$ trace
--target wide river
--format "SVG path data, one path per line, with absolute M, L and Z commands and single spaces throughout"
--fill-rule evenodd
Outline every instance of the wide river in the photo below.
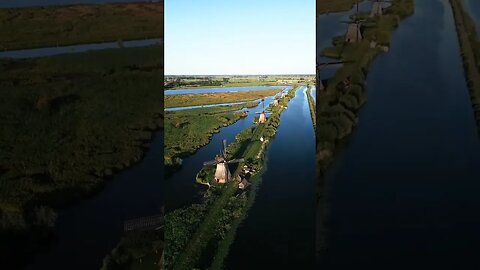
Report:
M 226 269 L 252 269 L 253 265 L 257 269 L 312 269 L 314 265 L 315 235 L 315 181 L 316 177 L 315 148 L 315 134 L 312 123 L 307 98 L 307 87 L 302 87 L 296 91 L 296 97 L 290 101 L 287 110 L 282 113 L 278 132 L 269 146 L 267 152 L 266 171 L 262 177 L 262 181 L 254 203 L 246 219 L 241 225 L 237 233 L 226 262 Z
M 480 229 L 480 142 L 464 75 L 453 17 L 448 0 L 436 0 L 424 1 L 416 0 L 416 14 L 402 22 L 394 35 L 390 52 L 379 56 L 374 62 L 367 80 L 368 102 L 359 116 L 359 124 L 351 139 L 338 156 L 336 161 L 325 177 L 328 215 L 326 221 L 326 251 L 322 255 L 317 269 L 480 269 L 479 251 Z
M 159 214 L 163 201 L 163 132 L 156 132 L 149 149 L 141 162 L 124 171 L 117 174 L 109 181 L 101 192 L 93 197 L 82 201 L 72 206 L 60 210 L 55 230 L 56 238 L 52 246 L 36 256 L 28 268 L 33 270 L 42 269 L 100 269 L 104 257 L 111 252 L 124 234 L 123 229 L 124 220 Z

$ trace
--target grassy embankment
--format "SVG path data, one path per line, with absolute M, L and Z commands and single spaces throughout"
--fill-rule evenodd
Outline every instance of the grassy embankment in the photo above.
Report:
M 206 192 L 206 201 L 201 204 L 196 204 L 186 208 L 176 210 L 166 216 L 165 236 L 167 245 L 165 251 L 166 269 L 190 269 L 194 268 L 207 269 L 220 269 L 223 263 L 223 259 L 227 256 L 229 247 L 234 239 L 235 231 L 245 216 L 255 197 L 255 192 L 260 182 L 264 162 L 266 147 L 273 138 L 279 125 L 280 117 L 283 107 L 274 107 L 267 123 L 248 128 L 237 135 L 236 142 L 228 146 L 227 153 L 233 158 L 243 157 L 245 161 L 256 169 L 257 173 L 250 179 L 252 186 L 248 191 L 238 193 L 238 184 L 233 182 L 223 185 L 215 185 Z M 281 100 L 281 104 L 286 106 L 291 98 L 295 96 L 296 87 L 288 96 Z M 232 175 L 236 175 L 243 164 L 240 164 Z M 262 144 L 260 140 L 261 136 L 266 140 Z
M 331 12 L 339 12 L 351 10 L 352 8 L 355 4 L 357 0 L 317 0 L 316 3 L 316 8 L 317 16 L 323 14 Z M 359 0 L 360 3 L 364 0 Z
M 275 95 L 283 89 L 272 89 L 270 90 L 263 90 L 235 92 L 214 93 L 196 94 L 165 95 L 165 108 L 193 106 L 205 105 L 218 104 L 240 102 L 251 101 Z
M 311 86 L 308 86 L 306 92 L 308 102 L 311 116 L 313 125 L 315 130 L 316 130 L 316 109 L 315 100 L 312 95 L 311 92 Z
M 163 91 L 153 91 L 163 80 L 163 47 L 144 48 L 99 51 L 26 60 L 0 60 L 0 124 L 2 128 L 0 135 L 0 232 L 0 259 L 4 264 L 26 262 L 19 257 L 34 250 L 39 241 L 47 239 L 55 222 L 54 208 L 98 192 L 106 179 L 115 172 L 140 161 L 154 130 L 163 127 Z
M 14 8 L 0 9 L 0 50 L 7 50 L 31 48 L 60 46 L 67 45 L 104 42 L 109 41 L 120 41 L 163 37 L 163 4 L 155 3 L 138 3 L 134 4 L 83 5 L 62 7 L 48 7 Z
M 366 101 L 366 95 L 365 82 L 369 66 L 376 56 L 383 51 L 380 47 L 370 48 L 370 41 L 374 40 L 381 46 L 389 46 L 392 33 L 401 20 L 414 13 L 414 0 L 395 0 L 382 17 L 373 19 L 367 18 L 367 14 L 362 15 L 368 19 L 363 34 L 365 39 L 358 43 L 343 45 L 344 36 L 333 39 L 333 48 L 328 48 L 322 52 L 323 56 L 342 59 L 349 62 L 337 71 L 334 77 L 330 79 L 326 90 L 318 93 L 317 104 L 317 167 L 321 177 L 333 160 L 337 148 L 352 132 L 357 123 L 359 110 Z M 317 187 L 318 198 L 321 202 L 323 196 L 323 181 L 319 180 Z M 350 77 L 351 87 L 346 87 L 343 81 Z
M 463 60 L 466 78 L 468 87 L 469 87 L 471 100 L 477 123 L 480 134 L 480 43 L 475 24 L 473 20 L 464 9 L 462 6 L 462 2 L 457 0 L 449 0 L 452 7 L 454 16 L 456 23 L 457 33 L 461 48 L 461 55 Z

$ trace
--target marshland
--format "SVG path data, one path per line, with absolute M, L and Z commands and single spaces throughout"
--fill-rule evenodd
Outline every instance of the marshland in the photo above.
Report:
M 124 220 L 160 213 L 162 197 L 163 109 L 163 93 L 160 88 L 163 82 L 163 48 L 160 43 L 152 46 L 112 49 L 95 48 L 79 53 L 74 51 L 57 53 L 53 56 L 39 57 L 33 54 L 17 58 L 3 54 L 0 60 L 0 103 L 2 130 L 0 146 L 2 150 L 0 159 L 1 175 L 0 216 L 2 241 L 0 245 L 2 266 L 35 269 L 47 267 L 76 269 L 101 268 L 103 260 L 121 240 Z M 4 49 L 14 49 L 109 41 L 114 42 L 133 39 L 163 38 L 163 30 L 152 28 L 150 23 L 160 22 L 163 8 L 156 4 L 120 5 L 90 5 L 12 8 L 8 5 L 0 10 L 2 14 L 0 42 Z M 124 252 L 121 262 L 125 265 L 138 261 L 138 254 L 160 252 L 163 235 L 157 232 L 148 244 L 149 250 L 139 248 Z M 129 20 L 134 28 L 108 29 L 109 20 Z M 35 21 L 38 31 L 31 34 L 27 32 Z M 148 14 L 152 15 L 135 21 L 136 14 Z M 88 37 L 77 34 L 89 28 Z M 73 263 L 80 253 L 83 261 Z M 13 28 L 25 31 L 8 32 Z M 69 22 L 58 24 L 67 17 Z M 156 263 L 161 256 L 156 254 Z

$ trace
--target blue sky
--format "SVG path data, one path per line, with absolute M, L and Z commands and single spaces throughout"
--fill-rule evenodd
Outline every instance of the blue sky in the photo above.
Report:
M 165 0 L 165 75 L 222 75 L 245 74 L 315 74 L 315 0 Z

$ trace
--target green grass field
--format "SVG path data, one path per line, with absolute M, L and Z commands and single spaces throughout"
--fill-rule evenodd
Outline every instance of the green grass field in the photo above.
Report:
M 235 92 L 215 93 L 196 94 L 166 95 L 164 99 L 165 101 L 165 108 L 192 106 L 215 104 L 231 103 L 240 102 L 251 101 L 275 95 L 283 89 L 273 89 L 271 90 L 264 90 Z
M 135 4 L 84 5 L 61 7 L 45 7 L 0 9 L 0 50 L 8 50 L 43 47 L 50 47 L 77 44 L 92 43 L 163 37 L 163 4 L 155 3 L 139 3 Z

